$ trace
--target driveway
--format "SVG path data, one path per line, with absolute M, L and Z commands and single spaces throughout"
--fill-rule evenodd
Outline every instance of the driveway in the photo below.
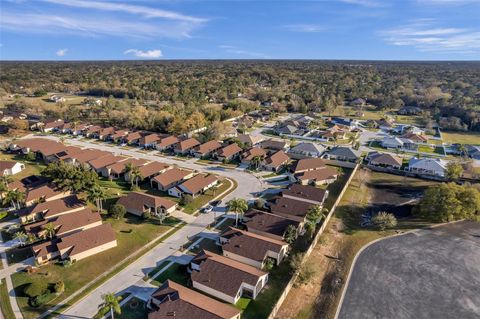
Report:
M 381 240 L 365 248 L 357 258 L 338 314 L 339 319 L 381 318 L 412 319 L 449 318 L 476 319 L 480 318 L 480 223 L 465 221 L 428 229 L 419 230 L 402 235 Z

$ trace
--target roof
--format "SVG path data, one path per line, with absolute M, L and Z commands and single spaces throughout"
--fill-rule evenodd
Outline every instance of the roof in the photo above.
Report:
M 108 154 L 110 155 L 101 156 L 103 157 L 93 159 L 88 162 L 89 165 L 95 170 L 103 168 L 107 166 L 121 161 L 126 159 L 126 157 L 120 156 L 115 156 L 112 154 Z
M 142 159 L 130 158 L 128 158 L 124 160 L 107 166 L 105 167 L 110 170 L 111 173 L 120 174 L 124 172 L 127 164 L 130 163 L 135 166 L 139 167 L 147 163 L 147 161 Z
M 159 140 L 160 140 L 160 136 L 157 134 L 150 134 L 145 136 L 144 135 L 141 139 L 140 137 L 140 144 L 150 144 L 155 142 Z
M 270 210 L 272 213 L 290 217 L 291 218 L 296 218 L 294 217 L 300 218 L 299 221 L 303 220 L 306 215 L 309 208 L 314 205 L 314 204 L 299 200 L 295 200 L 290 198 L 283 197 L 279 197 L 275 199 L 274 203 L 270 205 Z
M 94 133 L 99 132 L 103 129 L 101 127 L 96 125 L 93 125 L 89 127 L 88 126 L 87 133 Z
M 46 122 L 44 126 L 45 129 L 54 128 L 56 128 L 62 126 L 64 123 L 64 121 L 60 119 L 52 121 L 49 122 Z
M 267 273 L 246 264 L 203 250 L 191 262 L 200 265 L 200 271 L 192 271 L 191 276 L 192 281 L 194 281 L 232 297 L 236 297 L 243 282 L 253 286 L 257 285 L 259 278 L 267 274 Z
M 176 202 L 169 200 L 165 198 L 144 193 L 138 192 L 130 192 L 125 196 L 121 197 L 116 203 L 123 205 L 127 209 L 133 209 L 139 211 L 143 211 L 145 208 L 145 206 L 152 207 L 162 207 L 166 209 L 176 206 Z
M 66 146 L 64 150 L 61 150 L 61 151 L 54 154 L 54 156 L 58 158 L 60 160 L 62 160 L 70 158 L 74 155 L 79 153 L 83 151 L 81 148 L 73 146 Z
M 237 139 L 243 143 L 248 144 L 254 145 L 262 141 L 264 139 L 260 136 L 247 134 L 239 134 L 237 137 Z
M 315 170 L 305 171 L 301 173 L 295 174 L 296 178 L 300 180 L 306 180 L 323 181 L 332 179 L 337 177 L 339 172 L 335 169 L 331 167 L 326 167 L 324 168 Z
M 99 132 L 99 135 L 103 135 L 101 136 L 113 134 L 115 133 L 115 128 L 111 127 L 104 127 L 106 128 L 102 128 Z
M 296 127 L 292 125 L 283 125 L 275 129 L 278 132 L 285 134 L 292 134 L 296 132 L 298 130 L 297 127 Z
M 29 202 L 37 200 L 41 198 L 49 199 L 50 198 L 63 193 L 64 192 L 57 187 L 51 184 L 45 184 L 43 185 L 37 186 L 32 188 L 28 188 L 25 200 L 27 202 Z
M 82 231 L 67 235 L 61 238 L 57 245 L 58 250 L 63 250 L 68 249 L 68 256 L 74 256 L 80 253 L 87 251 L 91 249 L 111 242 L 116 240 L 115 233 L 110 224 L 102 224 L 102 225 L 87 229 Z
M 284 151 L 280 150 L 270 156 L 265 159 L 265 163 L 268 165 L 275 167 L 277 167 L 284 164 L 290 160 L 290 158 Z
M 401 146 L 405 143 L 400 138 L 396 137 L 386 136 L 386 138 L 385 136 L 381 142 L 383 146 L 383 144 L 396 145 L 401 145 Z
M 376 164 L 391 166 L 402 166 L 403 161 L 402 160 L 402 159 L 396 156 L 386 153 L 373 152 L 367 155 L 370 160 L 371 163 L 372 161 L 375 165 Z
M 110 137 L 113 139 L 115 139 L 123 137 L 127 135 L 129 131 L 127 130 L 116 130 L 114 134 Z
M 0 161 L 0 175 L 3 175 L 3 172 L 8 169 L 12 169 L 18 162 L 8 161 Z
M 173 314 L 176 319 L 188 319 L 192 318 L 199 319 L 230 319 L 240 314 L 240 310 L 195 291 L 187 288 L 170 280 L 166 280 L 151 296 L 160 302 L 160 306 L 148 315 L 148 319 L 171 319 Z
M 319 158 L 308 158 L 306 159 L 301 159 L 296 162 L 293 167 L 293 171 L 296 172 L 300 172 L 310 170 L 314 170 L 321 169 L 326 167 L 325 161 Z
M 300 199 L 314 201 L 322 203 L 324 199 L 327 192 L 326 190 L 312 186 L 308 185 L 293 184 L 287 189 L 282 192 L 283 196 L 287 195 L 293 197 Z
M 222 146 L 218 141 L 212 140 L 213 141 L 209 141 L 200 145 L 195 148 L 195 152 L 197 152 L 201 154 L 206 154 L 221 148 Z
M 68 156 L 67 158 L 71 158 L 76 160 L 77 162 L 82 163 L 86 163 L 94 159 L 97 159 L 102 157 L 105 156 L 111 155 L 111 153 L 107 151 L 105 151 L 94 149 L 86 149 L 81 152 L 74 154 Z
M 167 164 L 155 161 L 151 162 L 139 167 L 139 171 L 142 177 L 145 178 L 149 177 L 155 174 L 157 174 L 164 170 L 169 168 L 170 166 Z
M 242 154 L 243 159 L 246 160 L 251 160 L 255 157 L 259 156 L 262 157 L 266 156 L 267 154 L 265 150 L 259 147 L 254 147 L 252 148 L 251 148 Z
M 154 177 L 153 180 L 165 187 L 175 182 L 177 182 L 181 181 L 193 172 L 185 170 L 183 170 L 175 167 L 171 169 L 170 169 L 163 173 Z
M 132 141 L 140 139 L 142 136 L 141 132 L 140 132 L 136 131 L 138 132 L 133 132 L 128 134 L 125 138 L 126 141 L 128 142 L 132 142 Z
M 333 155 L 342 157 L 358 159 L 361 155 L 361 152 L 348 147 L 337 146 L 337 147 L 332 148 L 328 153 L 329 155 Z
M 261 147 L 266 149 L 279 150 L 283 150 L 287 145 L 286 141 L 280 140 L 268 139 L 270 140 L 266 140 L 261 143 Z
M 228 240 L 227 243 L 222 244 L 223 251 L 227 251 L 256 261 L 263 262 L 269 250 L 278 254 L 287 243 L 282 241 L 259 235 L 246 231 L 230 227 L 219 236 Z
M 191 138 L 184 140 L 177 144 L 176 149 L 180 150 L 181 151 L 185 151 L 195 147 L 198 145 L 200 145 L 200 142 L 194 138 Z
M 55 240 L 45 242 L 32 246 L 32 249 L 36 257 L 40 257 L 47 256 L 47 255 L 58 251 L 57 246 L 58 239 L 53 239 Z
M 280 237 L 284 237 L 283 236 L 286 230 L 289 225 L 292 225 L 296 227 L 299 225 L 299 221 L 291 219 L 286 217 L 276 215 L 267 212 L 251 209 L 243 215 L 249 219 L 249 220 L 245 222 L 247 229 L 257 230 L 265 233 L 269 233 Z
M 227 157 L 227 158 L 232 156 L 236 154 L 241 152 L 243 150 L 235 143 L 231 143 L 233 144 L 230 144 L 221 149 L 218 154 L 220 156 Z
M 436 169 L 441 170 L 445 170 L 447 165 L 447 162 L 441 159 L 425 158 L 418 158 L 414 157 L 410 159 L 409 163 L 409 167 L 413 167 L 419 169 L 430 170 L 434 170 Z
M 295 153 L 316 153 L 320 154 L 324 152 L 325 148 L 321 145 L 308 142 L 303 142 L 290 149 L 290 152 Z
M 48 219 L 50 217 L 69 211 L 80 208 L 85 206 L 85 203 L 78 199 L 76 195 L 66 197 L 62 198 L 37 204 L 30 209 L 29 214 L 43 213 L 44 218 Z
M 173 136 L 168 136 L 164 138 L 161 139 L 159 143 L 157 143 L 158 146 L 163 147 L 168 147 L 179 142 L 180 142 L 179 138 L 175 136 L 171 135 Z
M 201 191 L 208 186 L 217 181 L 218 181 L 218 177 L 214 175 L 198 174 L 197 175 L 191 178 L 179 185 L 183 188 L 187 189 L 190 193 L 195 194 L 196 194 Z
M 413 141 L 422 142 L 426 142 L 428 141 L 428 137 L 425 136 L 420 134 L 411 133 L 407 133 L 402 136 L 402 138 L 409 139 Z

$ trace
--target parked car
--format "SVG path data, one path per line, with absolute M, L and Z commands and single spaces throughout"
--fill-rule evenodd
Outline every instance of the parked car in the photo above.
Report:
M 213 210 L 213 206 L 209 205 L 203 209 L 204 214 L 205 213 L 208 213 L 212 211 Z
M 221 204 L 223 202 L 220 200 L 213 200 L 215 201 L 211 201 L 210 204 L 211 206 L 215 207 Z

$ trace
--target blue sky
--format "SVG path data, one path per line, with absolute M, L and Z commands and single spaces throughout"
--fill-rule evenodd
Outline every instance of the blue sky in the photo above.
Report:
M 313 0 L 305 1 L 271 0 L 148 0 L 141 1 L 118 0 L 0 0 L 0 60 L 89 60 L 144 59 L 345 59 L 398 60 L 480 60 L 480 0 Z

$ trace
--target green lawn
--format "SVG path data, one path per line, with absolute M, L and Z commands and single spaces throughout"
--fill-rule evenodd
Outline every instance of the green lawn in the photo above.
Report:
M 120 319 L 146 319 L 148 316 L 148 311 L 146 303 L 141 300 L 134 297 L 127 302 L 127 303 L 122 306 L 122 311 L 121 315 L 115 314 L 115 318 Z
M 325 188 L 329 191 L 329 195 L 325 201 L 324 206 L 326 209 L 330 210 L 337 199 L 344 186 L 351 174 L 353 170 L 353 169 L 339 167 L 335 166 L 330 166 L 332 167 L 340 170 L 342 172 L 341 173 L 335 182 L 329 185 L 323 185 L 319 187 L 326 189 Z
M 145 281 L 152 277 L 154 275 L 159 271 L 169 264 L 171 262 L 168 260 L 166 260 L 162 262 L 152 270 L 146 275 L 145 275 L 144 279 Z
M 221 246 L 216 245 L 216 241 L 212 239 L 208 238 L 203 238 L 197 245 L 188 251 L 189 254 L 197 255 L 196 254 L 205 249 L 214 253 L 220 254 L 222 253 L 221 248 Z M 199 239 L 199 237 L 194 237 L 194 238 L 184 245 L 183 248 L 186 249 L 192 245 L 193 243 Z
M 185 286 L 187 286 L 190 277 L 187 271 L 187 266 L 176 263 L 174 263 L 167 269 L 157 277 L 151 282 L 154 285 L 159 286 L 168 279 Z
M 198 196 L 194 198 L 192 202 L 185 205 L 184 208 L 184 212 L 188 214 L 192 214 L 210 201 L 214 198 L 228 189 L 232 184 L 228 179 L 224 179 L 219 186 L 215 193 L 211 190 L 206 191 L 206 193 Z
M 443 132 L 442 130 L 442 138 L 445 143 L 449 143 L 454 144 L 452 143 L 467 144 L 480 145 L 480 133 L 468 132 Z
M 15 319 L 15 316 L 10 303 L 7 286 L 6 285 L 6 281 L 5 279 L 1 279 L 0 284 L 0 307 L 1 313 L 5 319 Z
M 226 218 L 226 219 L 222 224 L 217 227 L 215 227 L 215 230 L 222 232 L 230 226 L 234 226 L 235 224 L 235 219 L 231 218 Z
M 28 258 L 33 256 L 33 253 L 30 247 L 25 247 L 27 248 L 14 248 L 9 250 L 5 252 L 7 256 L 7 261 L 9 265 L 20 262 Z
M 179 221 L 173 218 L 168 218 L 164 224 L 160 226 L 154 221 L 146 221 L 140 218 L 134 217 L 127 215 L 125 219 L 117 220 L 107 219 L 104 221 L 110 223 L 116 232 L 118 245 L 117 247 L 91 257 L 78 261 L 68 268 L 55 264 L 43 265 L 39 273 L 30 275 L 23 272 L 14 274 L 12 278 L 17 295 L 17 300 L 20 308 L 23 314 L 25 319 L 34 318 L 87 284 L 91 282 L 105 271 L 115 266 L 120 264 L 131 254 L 139 250 L 147 244 L 168 230 Z M 33 308 L 28 305 L 28 298 L 24 295 L 23 291 L 26 285 L 36 280 L 48 280 L 48 282 L 54 282 L 59 280 L 63 280 L 65 284 L 65 293 L 51 303 L 39 308 Z
M 247 298 L 241 297 L 235 305 L 236 308 L 242 311 L 244 311 L 248 306 L 252 300 L 253 299 Z
M 0 158 L 0 160 L 14 161 L 19 162 L 25 164 L 25 169 L 22 171 L 16 174 L 11 176 L 13 180 L 19 180 L 31 175 L 39 175 L 41 171 L 46 167 L 44 166 L 46 165 L 35 162 L 26 161 L 22 156 L 15 154 L 13 154 L 1 153 Z

